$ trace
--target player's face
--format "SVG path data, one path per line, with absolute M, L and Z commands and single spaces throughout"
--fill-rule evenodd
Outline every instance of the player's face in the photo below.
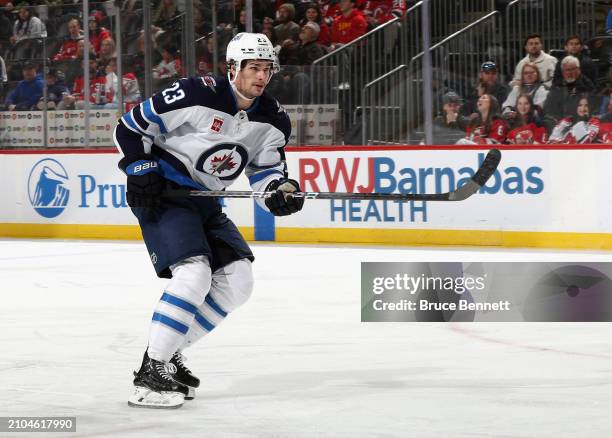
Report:
M 249 98 L 257 97 L 262 95 L 267 84 L 272 74 L 272 62 L 268 61 L 254 61 L 247 61 L 240 71 L 236 78 L 235 83 L 238 90 L 244 95 Z

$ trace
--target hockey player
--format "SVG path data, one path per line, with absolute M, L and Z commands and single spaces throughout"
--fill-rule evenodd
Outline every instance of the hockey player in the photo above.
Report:
M 139 371 L 135 373 L 134 392 L 127 403 L 136 407 L 177 408 L 193 395 L 199 381 L 185 365 L 181 352 L 217 326 L 234 310 L 249 298 L 253 285 L 251 263 L 254 259 L 252 252 L 232 221 L 227 218 L 215 198 L 199 197 L 178 198 L 163 196 L 168 192 L 182 187 L 201 190 L 221 190 L 229 186 L 244 169 L 253 190 L 275 192 L 261 204 L 277 217 L 301 211 L 304 199 L 291 196 L 292 192 L 301 190 L 297 181 L 288 178 L 283 149 L 289 138 L 291 127 L 289 118 L 281 105 L 264 90 L 279 66 L 272 44 L 264 34 L 238 33 L 227 46 L 228 77 L 186 77 L 131 110 L 120 119 L 115 130 L 115 142 L 124 154 L 118 165 L 127 174 L 127 200 L 139 222 L 145 243 L 157 275 L 170 280 L 153 313 L 148 345 Z

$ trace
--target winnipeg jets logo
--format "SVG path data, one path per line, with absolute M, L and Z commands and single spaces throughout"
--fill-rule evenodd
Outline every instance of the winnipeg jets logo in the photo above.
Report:
M 212 157 L 210 164 L 211 166 L 209 173 L 215 175 L 213 174 L 217 173 L 221 174 L 221 172 L 234 169 L 237 165 L 233 159 L 233 155 L 236 149 L 235 147 L 230 153 L 221 157 L 217 156 Z
M 195 169 L 206 174 L 216 177 L 222 180 L 231 180 L 236 178 L 242 171 L 248 162 L 248 153 L 243 145 L 236 143 L 222 143 L 214 146 L 202 153 L 196 162 Z

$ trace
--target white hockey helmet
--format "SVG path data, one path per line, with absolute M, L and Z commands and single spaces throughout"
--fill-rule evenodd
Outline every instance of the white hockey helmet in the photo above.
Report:
M 272 62 L 272 74 L 280 72 L 280 66 L 273 45 L 265 34 L 241 32 L 234 36 L 227 46 L 226 53 L 226 61 L 228 65 L 228 75 L 231 66 L 234 65 L 236 73 L 240 71 L 243 61 L 248 60 L 266 60 Z

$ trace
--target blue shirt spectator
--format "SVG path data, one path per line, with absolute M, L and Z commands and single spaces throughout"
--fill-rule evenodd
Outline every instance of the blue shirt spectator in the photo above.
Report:
M 33 64 L 26 64 L 23 68 L 23 73 L 24 79 L 18 83 L 17 87 L 8 95 L 5 102 L 9 111 L 18 110 L 29 110 L 37 104 L 43 94 L 43 88 L 44 88 L 42 76 L 36 74 L 36 66 Z
M 610 9 L 607 16 L 606 23 L 606 34 L 611 35 L 612 35 L 612 9 Z

